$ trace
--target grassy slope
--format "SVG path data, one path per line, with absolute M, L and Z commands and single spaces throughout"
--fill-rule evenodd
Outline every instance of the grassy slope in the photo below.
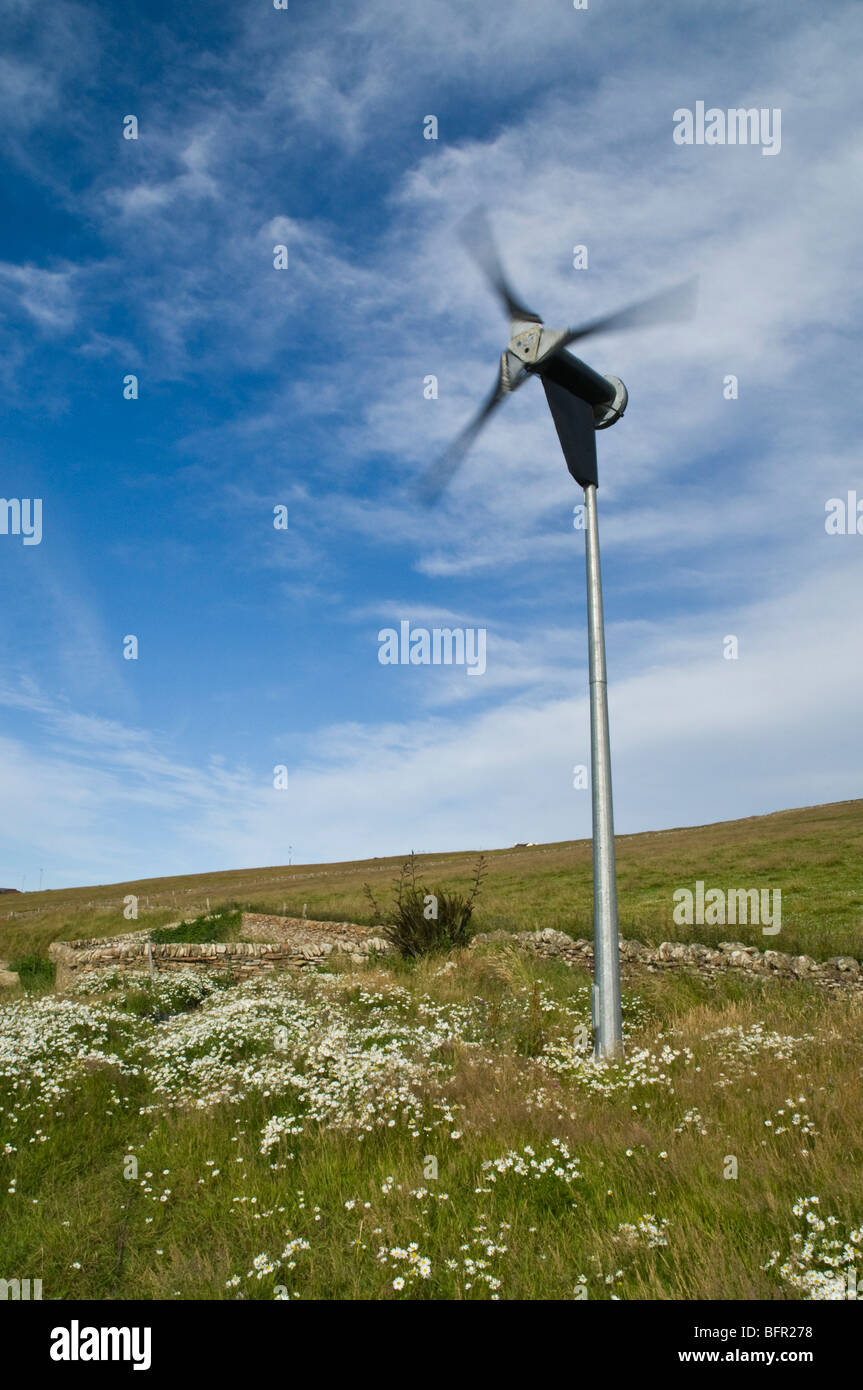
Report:
M 665 939 L 740 940 L 822 958 L 835 954 L 863 955 L 863 799 L 704 826 L 617 837 L 620 923 L 623 933 L 653 944 Z M 362 886 L 368 880 L 380 900 L 401 861 L 394 858 L 314 866 L 274 867 L 104 885 L 0 899 L 0 956 L 9 957 L 45 948 L 50 940 L 110 934 L 137 925 L 123 919 L 123 897 L 134 892 L 140 899 L 140 923 L 158 925 L 218 902 L 236 901 L 298 916 L 306 903 L 308 917 L 372 922 Z M 591 935 L 591 844 L 587 840 L 490 852 L 488 876 L 475 918 L 479 929 L 553 927 L 578 935 Z M 782 889 L 782 930 L 778 936 L 764 937 L 758 927 L 679 927 L 672 920 L 674 889 L 694 886 L 697 878 L 718 887 Z M 472 877 L 474 854 L 421 855 L 422 872 L 433 886 L 466 887 Z
M 276 977 L 215 993 L 198 1006 L 187 977 L 126 978 L 113 1000 L 94 994 L 90 1008 L 51 995 L 0 1002 L 0 1265 L 4 1277 L 42 1278 L 45 1298 L 271 1298 L 278 1286 L 301 1298 L 571 1298 L 582 1281 L 589 1298 L 785 1298 L 801 1292 L 780 1271 L 798 1233 L 813 1234 L 798 1199 L 818 1197 L 809 1215 L 837 1220 L 823 1232 L 843 1246 L 842 1269 L 863 1269 L 863 1217 L 858 1180 L 863 1158 L 863 1003 L 859 996 L 830 996 L 809 986 L 727 976 L 711 984 L 682 974 L 636 974 L 624 992 L 627 1058 L 619 1072 L 596 1078 L 573 1051 L 573 1039 L 589 1022 L 589 976 L 554 962 L 529 959 L 501 944 L 432 961 L 371 966 L 351 976 Z M 737 926 L 732 935 L 790 950 L 861 955 L 862 801 L 730 823 L 619 839 L 623 931 L 651 941 L 682 934 L 671 922 L 671 892 L 703 878 L 712 886 L 782 888 L 784 929 L 778 938 Z M 49 940 L 124 928 L 122 897 L 136 891 L 152 925 L 231 899 L 324 918 L 369 920 L 362 881 L 385 891 L 399 860 L 267 869 L 32 895 L 2 904 L 0 954 L 43 950 Z M 583 842 L 493 853 L 477 925 L 590 930 L 590 844 Z M 283 1062 L 316 1080 L 311 1094 L 354 1106 L 371 1044 L 399 1049 L 426 1069 L 414 1086 L 422 1113 L 407 1121 L 401 1098 L 369 1133 L 315 1119 L 297 1086 L 278 1075 Z M 473 855 L 426 856 L 430 884 L 467 885 Z M 271 1117 L 292 1114 L 296 1130 L 264 1154 L 261 1131 Z M 195 1089 L 225 1085 L 233 1098 L 198 1109 Z M 688 934 L 706 940 L 730 930 L 693 927 Z M 530 1169 L 549 1155 L 558 1174 Z M 292 1039 L 288 1052 L 275 1042 L 276 1026 Z M 830 1266 L 813 1255 L 797 1272 Z M 493 1182 L 482 1163 L 502 1164 Z M 423 1175 L 432 1155 L 439 1177 Z
M 817 1195 L 819 1217 L 838 1221 L 825 1235 L 863 1242 L 858 1172 L 863 1162 L 861 1003 L 829 997 L 810 988 L 725 978 L 713 986 L 684 975 L 645 976 L 625 996 L 629 1056 L 618 1084 L 596 1089 L 569 1065 L 544 1070 L 542 1048 L 553 1039 L 562 1058 L 578 1020 L 588 1018 L 588 977 L 551 962 L 521 960 L 498 945 L 441 971 L 440 961 L 360 972 L 355 978 L 275 981 L 276 1011 L 213 1025 L 210 1047 L 193 1040 L 171 1066 L 177 1093 L 194 1080 L 195 1061 L 218 1045 L 217 1073 L 234 1063 L 273 1060 L 273 1023 L 294 1018 L 306 998 L 322 1028 L 342 1019 L 391 1037 L 406 1023 L 428 1025 L 430 1005 L 458 1020 L 455 1039 L 444 1047 L 446 1113 L 434 1110 L 434 1088 L 417 1127 L 398 1119 L 364 1134 L 303 1120 L 304 1102 L 269 1082 L 248 1082 L 230 1103 L 204 1111 L 158 1096 L 147 1065 L 131 1076 L 94 1061 L 82 1065 L 70 1091 L 52 1103 L 9 1082 L 14 1113 L 0 1113 L 0 1137 L 15 1147 L 0 1163 L 0 1261 L 7 1277 L 43 1278 L 44 1298 L 272 1298 L 280 1285 L 294 1298 L 572 1299 L 581 1282 L 590 1298 L 743 1299 L 794 1297 L 796 1290 L 768 1263 L 775 1250 L 786 1260 L 796 1232 L 812 1233 L 794 1202 Z M 124 1007 L 138 1017 L 113 1022 L 110 1045 L 118 1057 L 141 1058 L 137 1046 L 156 1046 L 166 1027 L 145 1020 L 144 986 L 128 983 Z M 527 1164 L 551 1156 L 556 1173 L 502 1171 L 492 1182 L 481 1166 L 514 1152 Z M 270 1115 L 299 1115 L 301 1129 L 262 1155 L 261 1131 Z M 665 1233 L 660 1244 L 623 1234 L 647 1216 Z M 427 1279 L 410 1262 L 410 1244 L 430 1262 Z M 847 1246 L 846 1267 L 859 1268 L 863 1248 Z M 578 1164 L 574 1177 L 561 1157 L 561 1140 Z M 479 1027 L 482 1041 L 471 1050 L 463 1041 Z M 189 1020 L 205 1020 L 216 996 Z M 426 1173 L 429 1155 L 439 1164 L 436 1179 Z M 139 1160 L 136 1179 L 127 1172 L 130 1154 Z M 266 1255 L 260 1279 L 252 1262 Z

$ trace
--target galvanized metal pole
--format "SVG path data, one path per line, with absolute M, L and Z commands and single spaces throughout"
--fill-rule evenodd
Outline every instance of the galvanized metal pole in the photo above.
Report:
M 622 1024 L 620 994 L 619 947 L 606 663 L 596 492 L 595 483 L 584 486 L 590 698 L 594 921 L 594 966 L 593 1015 L 596 1057 L 610 1057 L 622 1053 Z

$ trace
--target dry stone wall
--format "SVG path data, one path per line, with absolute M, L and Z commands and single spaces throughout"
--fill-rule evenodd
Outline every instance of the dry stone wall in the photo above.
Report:
M 309 968 L 335 953 L 346 954 L 358 964 L 374 953 L 388 951 L 388 943 L 368 929 L 354 924 L 309 921 L 243 914 L 241 935 L 262 938 L 249 941 L 197 943 L 148 943 L 149 928 L 116 937 L 51 943 L 48 953 L 55 965 L 57 988 L 70 989 L 84 974 L 102 970 L 140 971 L 149 969 L 150 958 L 156 971 L 188 968 L 229 970 L 240 978 L 282 967 Z
M 754 975 L 787 980 L 807 980 L 819 985 L 834 988 L 846 986 L 863 990 L 863 964 L 853 957 L 841 955 L 820 963 L 807 955 L 793 955 L 770 949 L 763 951 L 740 942 L 721 942 L 716 948 L 697 943 L 664 942 L 654 949 L 634 940 L 623 940 L 619 943 L 622 966 L 638 966 L 654 971 L 671 967 L 687 967 L 707 976 L 729 969 L 747 972 Z M 524 948 L 543 956 L 560 958 L 573 965 L 592 966 L 594 951 L 593 944 L 585 939 L 574 940 L 564 933 L 549 928 L 536 932 L 478 934 L 472 941 L 472 947 L 495 940 L 514 941 Z
M 268 943 L 278 943 L 295 947 L 298 953 L 309 952 L 311 958 L 337 950 L 352 956 L 358 955 L 363 958 L 373 951 L 384 953 L 391 949 L 388 942 L 380 935 L 381 928 L 372 929 L 347 922 L 336 923 L 281 917 L 272 915 L 244 913 L 242 917 L 242 933 L 244 937 Z
M 247 940 L 221 943 L 154 943 L 149 947 L 155 971 L 189 968 L 230 970 L 240 978 L 284 967 L 305 969 L 324 962 L 331 954 L 343 954 L 356 964 L 393 950 L 377 930 L 354 924 L 293 919 L 261 914 L 243 914 L 241 933 Z M 807 980 L 826 988 L 848 988 L 863 991 L 863 965 L 851 956 L 837 956 L 821 963 L 806 955 L 793 955 L 770 949 L 763 951 L 739 942 L 722 942 L 716 948 L 696 943 L 665 942 L 654 948 L 630 939 L 619 943 L 624 971 L 636 967 L 652 971 L 685 967 L 708 977 L 728 969 L 780 980 Z M 88 972 L 109 969 L 139 971 L 148 969 L 148 928 L 114 938 L 52 943 L 48 951 L 56 966 L 58 988 L 67 989 Z M 574 966 L 592 967 L 594 946 L 586 939 L 576 940 L 552 928 L 536 932 L 480 934 L 473 938 L 471 949 L 493 941 L 510 942 L 542 956 L 561 959 Z

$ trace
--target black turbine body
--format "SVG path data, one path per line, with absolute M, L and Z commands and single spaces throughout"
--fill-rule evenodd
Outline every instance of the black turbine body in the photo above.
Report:
M 611 405 L 615 397 L 614 386 L 565 350 L 552 355 L 542 376 L 544 390 L 569 471 L 579 485 L 598 484 L 595 407 Z
M 541 377 L 568 469 L 580 486 L 598 485 L 595 431 L 609 426 L 622 416 L 627 404 L 627 391 L 618 378 L 601 375 L 566 349 L 573 343 L 600 333 L 688 320 L 694 311 L 696 279 L 689 279 L 632 306 L 574 328 L 552 331 L 515 296 L 504 274 L 484 213 L 478 209 L 461 226 L 462 239 L 480 266 L 510 319 L 510 341 L 501 356 L 497 381 L 488 398 L 442 457 L 426 472 L 419 486 L 424 501 L 435 502 L 451 480 L 480 430 L 508 394 L 519 388 L 531 376 Z
M 440 460 L 425 474 L 420 487 L 426 501 L 435 501 L 452 478 L 477 434 L 504 399 L 533 375 L 541 379 L 569 472 L 584 491 L 590 706 L 594 916 L 594 960 L 593 1013 L 596 1057 L 613 1057 L 622 1051 L 618 925 L 604 627 L 596 498 L 598 481 L 595 433 L 620 419 L 627 405 L 627 390 L 617 377 L 602 376 L 567 350 L 570 344 L 598 333 L 688 319 L 694 310 L 695 280 L 690 280 L 638 304 L 573 329 L 551 330 L 515 296 L 502 270 L 484 215 L 478 211 L 465 223 L 464 236 L 510 318 L 510 341 L 501 355 L 497 380 L 487 399 Z

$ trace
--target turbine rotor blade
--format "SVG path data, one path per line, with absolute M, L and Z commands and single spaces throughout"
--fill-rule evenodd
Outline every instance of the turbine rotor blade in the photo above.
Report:
M 646 327 L 667 323 L 684 322 L 690 320 L 695 312 L 697 277 L 692 277 L 660 293 L 612 314 L 569 330 L 564 338 L 557 346 L 556 351 L 576 341 L 598 333 Z
M 475 439 L 489 418 L 508 392 L 503 383 L 503 369 L 501 368 L 494 388 L 476 414 L 459 433 L 441 457 L 421 477 L 418 486 L 419 499 L 426 505 L 431 505 L 438 500 L 458 470 Z
M 524 306 L 514 293 L 505 275 L 485 211 L 478 207 L 464 219 L 459 230 L 460 237 L 466 249 L 484 274 L 493 290 L 501 301 L 511 321 L 542 323 L 540 317 Z

